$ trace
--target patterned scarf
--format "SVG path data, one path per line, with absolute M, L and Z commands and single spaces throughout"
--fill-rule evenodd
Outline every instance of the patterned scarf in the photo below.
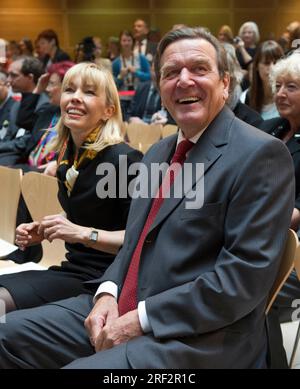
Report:
M 68 195 L 70 196 L 75 183 L 81 169 L 97 156 L 98 151 L 91 149 L 87 149 L 86 146 L 93 144 L 96 140 L 101 129 L 96 127 L 88 136 L 81 147 L 80 147 L 79 151 L 74 154 L 74 144 L 71 136 L 69 135 L 65 141 L 61 150 L 59 154 L 58 161 L 58 166 L 57 175 L 60 180 L 64 183 L 68 191 Z

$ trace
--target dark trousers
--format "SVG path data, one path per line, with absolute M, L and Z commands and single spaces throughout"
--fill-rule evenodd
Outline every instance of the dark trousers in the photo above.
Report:
M 93 307 L 92 296 L 83 294 L 79 296 L 30 309 L 15 311 L 6 315 L 6 323 L 0 323 L 0 369 L 8 369 L 21 368 L 25 369 L 44 368 L 56 369 L 64 367 L 68 369 L 125 369 L 130 368 L 126 355 L 126 343 L 106 351 L 96 353 L 90 343 L 89 338 L 84 326 L 84 321 Z

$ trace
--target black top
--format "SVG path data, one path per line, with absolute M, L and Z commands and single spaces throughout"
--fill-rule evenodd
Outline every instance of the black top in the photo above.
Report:
M 136 150 L 131 148 L 126 144 L 123 143 L 111 146 L 99 152 L 97 156 L 79 169 L 79 174 L 69 198 L 64 182 L 66 169 L 64 168 L 58 168 L 57 175 L 59 182 L 59 187 L 58 198 L 69 220 L 74 223 L 83 226 L 112 231 L 123 230 L 125 227 L 131 199 L 129 197 L 123 198 L 119 198 L 119 176 L 120 166 L 124 170 L 124 163 L 119 164 L 119 155 L 127 156 L 127 162 L 128 168 L 132 163 L 141 161 L 142 154 Z M 85 246 L 81 244 L 72 244 L 66 243 L 67 252 L 66 257 L 69 262 L 63 262 L 61 269 L 83 274 L 86 279 L 94 278 L 102 274 L 107 267 L 114 259 L 115 255 L 102 252 Z M 96 190 L 101 191 L 101 186 L 100 179 L 106 176 L 106 181 L 116 185 L 116 198 L 106 198 L 102 199 L 97 196 Z M 97 168 L 103 163 L 110 163 L 115 169 L 116 174 L 110 169 L 109 173 L 105 172 L 104 176 L 97 174 Z M 127 176 L 128 184 L 135 176 Z
M 64 61 L 69 61 L 71 60 L 69 55 L 61 49 L 59 48 L 57 48 L 57 49 L 53 58 L 52 57 L 51 63 L 63 62 Z M 51 56 L 47 55 L 42 60 L 45 67 L 46 69 L 49 61 L 50 61 L 50 57 Z
M 247 69 L 249 65 L 252 61 L 250 61 L 246 63 L 244 60 L 242 55 L 238 49 L 236 51 L 236 55 L 242 69 Z M 257 48 L 256 47 L 252 48 L 244 48 L 251 57 L 253 60 L 253 58 L 255 55 Z
M 60 107 L 47 103 L 43 105 L 35 112 L 35 108 L 39 98 L 39 95 L 35 94 L 27 94 L 22 102 L 19 113 L 18 118 L 28 124 L 26 131 L 23 136 L 0 143 L 0 163 L 5 164 L 7 154 L 7 160 L 10 161 L 9 165 L 13 165 L 27 170 L 26 166 L 30 152 L 34 149 L 45 132 L 49 127 L 54 115 L 58 117 L 60 116 Z M 13 157 L 14 162 L 12 162 L 12 155 Z M 26 127 L 22 126 L 20 127 L 24 128 Z
M 290 152 L 293 160 L 295 171 L 295 207 L 300 210 L 300 129 L 285 143 Z M 264 121 L 262 128 L 264 131 L 280 139 L 282 139 L 286 133 L 290 130 L 290 126 L 288 120 L 281 118 L 275 118 L 268 120 Z
M 247 105 L 239 101 L 235 107 L 233 111 L 234 113 L 238 118 L 251 125 L 258 128 L 261 128 L 263 124 L 263 120 L 260 114 L 256 111 Z

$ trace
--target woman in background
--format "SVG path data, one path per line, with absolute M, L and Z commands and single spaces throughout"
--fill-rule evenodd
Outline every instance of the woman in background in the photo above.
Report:
M 122 109 L 124 116 L 124 120 L 127 120 L 129 113 L 129 109 L 132 98 L 132 95 L 125 93 L 128 91 L 135 91 L 138 85 L 142 81 L 146 81 L 151 79 L 150 65 L 146 57 L 141 54 L 134 54 L 133 47 L 134 40 L 132 35 L 129 31 L 125 30 L 120 33 L 120 41 L 121 51 L 120 56 L 115 59 L 112 64 L 113 74 L 118 90 L 122 92 L 120 97 Z
M 274 97 L 269 77 L 270 76 L 270 72 L 273 66 L 284 54 L 282 48 L 277 42 L 270 40 L 264 42 L 258 47 L 257 52 L 254 58 L 252 69 L 251 86 L 246 94 L 245 103 L 258 112 L 264 120 L 267 120 L 279 116 L 274 100 Z

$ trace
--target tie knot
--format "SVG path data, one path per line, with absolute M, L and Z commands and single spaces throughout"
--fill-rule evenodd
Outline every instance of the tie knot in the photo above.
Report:
M 194 143 L 186 139 L 182 140 L 177 146 L 176 150 L 172 159 L 172 163 L 178 162 L 178 163 L 182 164 L 186 158 L 186 155 L 189 150 L 193 147 Z

